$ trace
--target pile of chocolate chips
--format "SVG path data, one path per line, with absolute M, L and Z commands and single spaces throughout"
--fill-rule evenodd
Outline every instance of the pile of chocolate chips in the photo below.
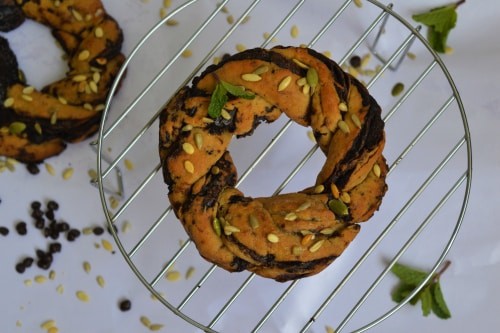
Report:
M 42 204 L 38 201 L 33 201 L 30 206 L 31 208 L 31 216 L 33 219 L 33 226 L 40 231 L 44 238 L 49 240 L 46 250 L 36 249 L 34 257 L 28 256 L 24 258 L 15 265 L 15 268 L 18 273 L 22 273 L 34 263 L 40 268 L 47 271 L 51 266 L 53 262 L 55 254 L 60 252 L 62 248 L 62 244 L 58 241 L 60 237 L 64 237 L 71 242 L 76 240 L 81 234 L 80 230 L 73 228 L 66 222 L 61 220 L 57 221 L 55 212 L 59 209 L 59 204 L 53 200 L 48 201 L 44 210 L 42 210 Z M 22 221 L 16 224 L 15 228 L 18 234 L 23 236 L 28 233 L 28 226 L 26 222 Z

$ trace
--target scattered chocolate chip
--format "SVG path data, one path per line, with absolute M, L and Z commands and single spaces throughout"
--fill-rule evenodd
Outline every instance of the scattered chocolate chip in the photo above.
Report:
M 26 223 L 22 221 L 17 223 L 15 228 L 19 235 L 26 235 L 27 233 L 27 228 Z
M 52 253 L 56 253 L 61 251 L 62 247 L 61 243 L 57 242 L 56 242 L 49 244 L 49 252 Z
M 54 220 L 55 216 L 54 211 L 49 209 L 49 210 L 46 211 L 45 214 L 46 217 L 51 220 Z
M 67 236 L 67 240 L 69 241 L 73 241 L 80 236 L 81 232 L 79 230 L 75 229 L 72 229 L 68 231 Z
M 55 201 L 54 200 L 50 200 L 47 204 L 47 208 L 50 210 L 54 210 L 52 211 L 58 210 L 59 206 L 59 204 Z
M 34 210 L 39 210 L 41 207 L 41 203 L 38 201 L 33 201 L 31 204 L 31 208 Z
M 0 227 L 0 234 L 4 236 L 7 236 L 9 233 L 9 229 L 7 227 L 1 226 Z
M 357 68 L 361 66 L 361 58 L 359 56 L 355 55 L 351 57 L 349 62 L 352 67 Z
M 127 299 L 123 299 L 119 304 L 119 307 L 121 311 L 127 311 L 131 309 L 131 301 Z
M 22 262 L 16 264 L 15 269 L 17 272 L 21 274 L 25 272 L 26 267 L 25 266 Z
M 43 229 L 45 226 L 45 221 L 42 217 L 35 220 L 35 228 L 39 229 Z
M 37 164 L 31 163 L 30 163 L 25 166 L 30 174 L 35 175 L 39 173 L 40 171 L 40 170 Z
M 69 224 L 66 222 L 60 222 L 58 223 L 57 224 L 57 230 L 61 232 L 64 232 L 69 230 L 70 228 Z
M 37 261 L 37 266 L 42 269 L 46 270 L 50 268 L 51 264 L 51 262 L 49 262 L 43 258 Z
M 39 209 L 34 209 L 31 214 L 31 217 L 35 218 L 35 219 L 43 217 L 43 212 L 38 208 Z
M 28 268 L 31 267 L 34 261 L 34 259 L 30 257 L 25 257 L 27 258 L 23 259 L 22 264 L 26 267 L 24 268 Z
M 102 227 L 98 226 L 97 226 L 93 228 L 93 233 L 97 236 L 102 235 L 104 233 L 104 229 Z

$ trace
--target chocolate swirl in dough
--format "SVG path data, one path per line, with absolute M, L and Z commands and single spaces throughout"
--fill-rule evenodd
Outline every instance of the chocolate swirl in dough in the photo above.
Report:
M 249 270 L 259 275 L 281 281 L 296 279 L 316 274 L 325 268 L 339 256 L 360 231 L 359 223 L 368 220 L 378 208 L 387 189 L 386 181 L 387 166 L 382 153 L 385 141 L 384 127 L 379 106 L 360 82 L 345 72 L 333 61 L 311 49 L 279 46 L 269 50 L 257 48 L 239 53 L 209 67 L 187 87 L 181 88 L 168 102 L 160 114 L 159 151 L 164 178 L 169 190 L 168 196 L 176 215 L 204 258 L 229 271 Z M 227 148 L 232 138 L 250 136 L 259 123 L 275 121 L 282 113 L 300 125 L 311 127 L 320 148 L 327 158 L 313 186 L 299 192 L 259 198 L 248 197 L 236 188 L 237 172 Z M 255 94 L 253 99 L 230 97 L 224 107 L 225 117 L 209 118 L 208 111 L 211 95 L 220 80 L 239 86 Z

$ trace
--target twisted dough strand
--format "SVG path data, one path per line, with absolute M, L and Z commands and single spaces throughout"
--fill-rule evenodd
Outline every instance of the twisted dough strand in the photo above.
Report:
M 250 270 L 262 276 L 284 281 L 308 276 L 319 272 L 339 256 L 359 232 L 359 222 L 366 221 L 378 208 L 387 188 L 385 181 L 387 166 L 382 155 L 385 139 L 379 106 L 358 81 L 344 72 L 331 60 L 310 49 L 290 47 L 276 47 L 270 50 L 258 49 L 249 50 L 230 57 L 220 64 L 211 66 L 193 81 L 192 87 L 184 87 L 169 101 L 160 116 L 160 144 L 159 149 L 164 178 L 169 188 L 169 198 L 175 212 L 203 257 L 229 271 Z M 234 187 L 237 179 L 236 170 L 227 148 L 233 136 L 249 136 L 261 121 L 271 122 L 277 119 L 282 113 L 300 125 L 312 127 L 321 150 L 326 154 L 326 161 L 313 186 L 298 193 L 283 194 L 267 198 L 249 198 Z M 212 119 L 207 115 L 210 96 L 219 81 L 242 86 L 255 94 L 255 99 L 231 98 L 223 108 L 229 116 Z

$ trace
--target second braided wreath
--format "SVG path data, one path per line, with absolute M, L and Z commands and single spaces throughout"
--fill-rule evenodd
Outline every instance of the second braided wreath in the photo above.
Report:
M 280 46 L 269 50 L 258 48 L 245 51 L 229 57 L 220 63 L 209 67 L 187 87 L 181 88 L 169 101 L 160 115 L 159 150 L 164 179 L 169 189 L 168 197 L 175 213 L 202 256 L 209 261 L 229 271 L 249 270 L 259 275 L 281 281 L 286 281 L 313 275 L 323 270 L 339 256 L 360 231 L 359 223 L 368 220 L 379 207 L 387 189 L 386 178 L 388 168 L 382 153 L 385 142 L 384 126 L 379 105 L 357 79 L 345 72 L 333 61 L 312 49 Z M 319 147 L 326 157 L 326 161 L 312 186 L 299 192 L 259 198 L 248 197 L 236 188 L 237 172 L 227 148 L 233 136 L 241 137 L 250 135 L 260 122 L 274 122 L 282 113 L 298 124 L 311 127 Z

